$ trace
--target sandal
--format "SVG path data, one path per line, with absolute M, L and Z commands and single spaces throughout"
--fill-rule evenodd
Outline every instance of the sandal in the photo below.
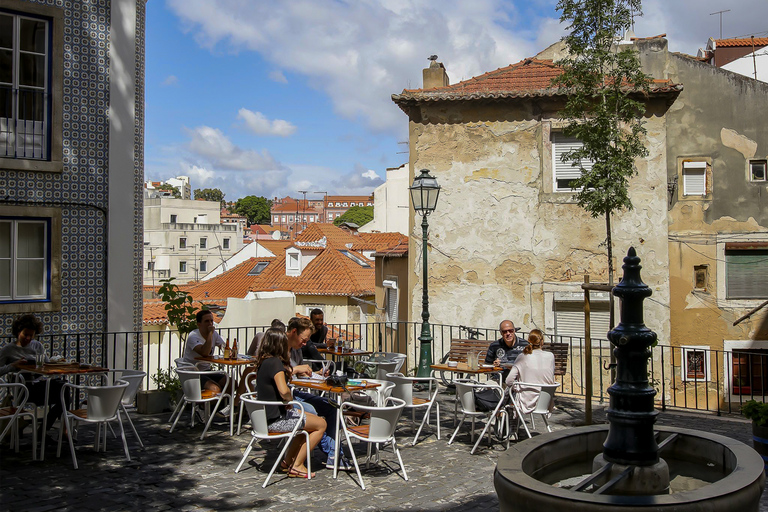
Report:
M 285 460 L 282 460 L 280 464 L 280 471 L 283 473 L 288 473 L 291 469 L 289 465 L 287 464 Z
M 308 476 L 306 472 L 292 468 L 288 471 L 288 477 L 291 478 L 308 478 Z M 312 478 L 315 478 L 315 474 L 314 472 L 310 474 Z

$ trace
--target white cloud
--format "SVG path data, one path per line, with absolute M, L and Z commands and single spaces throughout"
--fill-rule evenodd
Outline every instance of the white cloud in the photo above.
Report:
M 282 71 L 278 70 L 273 71 L 269 73 L 269 78 L 273 81 L 280 83 L 288 83 L 288 81 Z
M 190 152 L 203 158 L 210 162 L 214 168 L 228 170 L 251 171 L 273 170 L 283 168 L 271 155 L 267 150 L 257 151 L 243 149 L 235 145 L 218 129 L 206 126 L 201 126 L 188 131 L 191 139 L 187 147 Z
M 245 108 L 241 108 L 238 112 L 238 119 L 242 119 L 249 130 L 258 135 L 270 135 L 286 137 L 295 134 L 297 127 L 288 121 L 278 119 L 270 120 L 260 112 L 254 112 Z
M 454 82 L 515 62 L 536 52 L 531 33 L 543 20 L 530 12 L 521 17 L 513 4 L 499 0 L 480 0 L 465 2 L 382 0 L 378 2 L 319 2 L 315 0 L 298 0 L 290 2 L 243 2 L 239 0 L 169 0 L 168 5 L 187 25 L 201 45 L 212 48 L 221 43 L 229 49 L 256 51 L 267 61 L 284 70 L 301 74 L 330 97 L 337 113 L 346 119 L 361 120 L 371 128 L 402 135 L 406 128 L 406 118 L 389 97 L 403 89 L 421 87 L 421 70 L 428 64 L 427 57 L 437 53 Z M 525 27 L 525 37 L 509 29 L 510 25 Z
M 178 78 L 174 75 L 169 75 L 163 80 L 162 85 L 165 86 L 169 86 L 176 85 L 178 82 Z
M 381 180 L 380 176 L 373 170 L 369 170 L 361 174 L 362 177 L 367 178 L 371 180 Z

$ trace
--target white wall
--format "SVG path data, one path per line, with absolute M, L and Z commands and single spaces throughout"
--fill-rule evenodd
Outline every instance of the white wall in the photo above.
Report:
M 409 194 L 409 167 L 407 163 L 399 167 L 387 169 L 386 182 L 375 189 L 374 194 L 374 219 L 359 229 L 360 232 L 398 232 L 404 235 L 408 235 Z

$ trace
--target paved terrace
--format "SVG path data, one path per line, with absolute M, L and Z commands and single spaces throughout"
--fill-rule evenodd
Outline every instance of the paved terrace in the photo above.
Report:
M 17 455 L 4 444 L 0 451 L 0 509 L 9 511 L 92 510 L 206 510 L 233 511 L 259 509 L 279 511 L 342 510 L 448 510 L 452 511 L 499 510 L 493 486 L 493 473 L 498 457 L 504 454 L 503 446 L 496 444 L 489 450 L 485 444 L 472 456 L 467 430 L 449 447 L 446 442 L 452 431 L 453 396 L 441 393 L 443 420 L 442 440 L 438 440 L 429 431 L 415 447 L 406 442 L 411 427 L 403 421 L 399 433 L 402 456 L 410 478 L 406 483 L 397 472 L 397 462 L 390 450 L 382 453 L 383 467 L 362 472 L 368 489 L 362 491 L 351 474 L 340 473 L 339 480 L 332 480 L 332 473 L 316 460 L 317 478 L 310 481 L 288 478 L 277 472 L 266 489 L 260 488 L 270 466 L 263 464 L 265 452 L 256 446 L 252 452 L 252 459 L 237 475 L 233 472 L 250 438 L 248 430 L 237 437 L 229 437 L 225 423 L 215 423 L 205 440 L 198 440 L 203 426 L 197 425 L 192 431 L 182 419 L 173 434 L 169 434 L 168 415 L 133 416 L 147 448 L 142 450 L 128 432 L 132 461 L 125 461 L 120 440 L 109 437 L 107 453 L 95 453 L 86 442 L 92 440 L 91 427 L 84 427 L 78 452 L 79 470 L 73 470 L 66 444 L 62 448 L 62 458 L 55 458 L 55 448 L 48 452 L 45 462 L 31 462 L 29 445 L 23 445 Z M 741 417 L 720 417 L 698 413 L 666 411 L 659 415 L 658 424 L 700 429 L 751 443 L 751 425 Z M 551 421 L 554 429 L 569 429 L 583 421 L 582 404 L 574 399 L 560 397 Z M 604 404 L 595 404 L 595 422 L 605 422 Z M 266 450 L 267 461 L 273 461 L 277 454 L 276 443 L 269 443 Z M 767 492 L 761 501 L 760 512 L 768 512 Z

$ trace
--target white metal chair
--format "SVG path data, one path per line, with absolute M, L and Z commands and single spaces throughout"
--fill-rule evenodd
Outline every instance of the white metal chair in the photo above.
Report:
M 261 439 L 286 439 L 285 443 L 261 488 L 265 488 L 283 458 L 286 451 L 296 435 L 303 434 L 306 439 L 307 460 L 307 478 L 311 480 L 311 454 L 309 432 L 299 428 L 305 418 L 305 413 L 303 403 L 296 401 L 285 402 L 279 401 L 260 401 L 256 399 L 256 393 L 247 393 L 241 396 L 241 403 L 245 405 L 252 425 L 252 438 L 248 445 L 240 462 L 234 472 L 238 473 L 250 454 L 254 443 Z M 277 433 L 269 432 L 266 409 L 270 405 L 282 406 L 287 405 L 297 405 L 300 410 L 300 418 L 291 432 Z
M 192 368 L 198 368 L 197 364 L 188 362 L 183 358 L 176 358 L 174 361 L 175 366 L 178 368 L 183 368 L 187 367 Z
M 230 394 L 223 391 L 219 394 L 202 388 L 201 381 L 201 377 L 208 375 L 214 375 L 221 378 L 222 373 L 214 371 L 202 371 L 188 368 L 175 368 L 174 370 L 178 375 L 181 382 L 183 395 L 169 421 L 174 420 L 169 432 L 173 431 L 187 404 L 192 404 L 191 417 L 191 427 L 194 428 L 195 422 L 195 410 L 197 406 L 202 405 L 209 406 L 214 402 L 217 410 L 224 396 L 231 398 Z M 206 424 L 200 438 L 202 440 L 210 427 L 214 416 L 206 409 L 206 413 L 208 417 Z M 224 374 L 226 379 L 222 389 L 226 391 L 229 387 L 229 378 L 228 374 Z
M 323 375 L 335 373 L 336 365 L 334 361 L 329 359 L 303 359 L 303 362 L 309 364 L 314 368 L 313 364 L 318 364 L 322 366 L 320 371 Z
M 135 410 L 134 401 L 142 381 L 146 376 L 146 372 L 137 370 L 123 369 L 125 370 L 112 370 L 111 373 L 115 374 L 118 379 L 130 383 L 125 392 L 121 401 L 121 407 L 126 416 L 129 424 L 141 447 L 145 448 L 142 441 L 129 414 L 128 409 Z
M 365 486 L 357 459 L 351 444 L 350 436 L 368 444 L 366 464 L 370 463 L 372 445 L 376 447 L 377 463 L 379 445 L 391 444 L 393 450 L 396 455 L 405 481 L 408 477 L 395 438 L 395 432 L 398 421 L 406 404 L 404 400 L 391 397 L 386 399 L 385 405 L 380 407 L 366 406 L 349 402 L 342 403 L 340 407 L 340 413 L 337 417 L 337 432 L 334 459 L 334 479 L 338 474 L 338 469 L 340 444 L 346 439 L 358 477 L 361 488 L 365 491 Z M 367 424 L 349 428 L 344 421 L 339 419 L 347 409 L 368 414 L 371 421 Z M 344 434 L 344 440 L 337 434 L 340 428 Z
M 389 381 L 393 382 L 395 386 L 392 390 L 392 396 L 405 401 L 405 409 L 410 409 L 412 413 L 412 420 L 415 424 L 415 409 L 425 409 L 424 416 L 415 436 L 412 444 L 415 445 L 424 426 L 428 422 L 431 410 L 434 408 L 436 412 L 436 423 L 435 427 L 437 439 L 440 440 L 440 413 L 439 404 L 436 399 L 438 390 L 438 382 L 436 378 L 432 377 L 407 377 L 399 373 L 391 373 L 386 376 Z M 415 382 L 421 384 L 429 382 L 428 392 L 429 398 L 421 398 L 413 396 L 413 386 Z
M 245 377 L 245 389 L 246 393 L 251 394 L 253 398 L 258 398 L 254 387 L 256 382 L 256 372 L 253 372 Z M 238 422 L 237 435 L 239 436 L 241 432 L 243 418 L 244 404 L 241 399 L 239 409 Z
M 377 363 L 377 370 L 376 379 L 385 380 L 388 373 L 400 373 L 402 368 L 405 363 L 407 356 L 404 354 L 392 352 L 373 352 L 365 362 L 373 363 Z
M 525 424 L 518 394 L 521 391 L 539 390 L 539 393 L 535 408 L 529 414 L 531 422 L 531 430 L 535 430 L 534 414 L 541 416 L 543 420 L 548 432 L 552 432 L 551 428 L 547 420 L 550 415 L 550 405 L 553 401 L 555 392 L 560 385 L 559 383 L 551 384 L 546 384 L 532 383 L 516 381 L 511 388 L 511 396 L 515 404 L 529 438 L 531 437 L 530 431 Z
M 10 431 L 10 442 L 17 454 L 19 451 L 19 440 L 21 436 L 21 430 L 19 427 L 19 420 L 25 417 L 30 419 L 32 427 L 32 459 L 37 460 L 37 426 L 36 407 L 30 410 L 24 408 L 27 404 L 28 394 L 28 390 L 22 383 L 4 383 L 0 382 L 0 398 L 9 397 L 10 401 L 10 405 L 0 408 L 0 422 L 8 422 L 0 435 L 0 444 L 5 437 Z
M 384 406 L 386 399 L 390 397 L 395 386 L 395 384 L 389 380 L 369 379 L 365 379 L 368 384 L 378 384 L 379 387 L 362 390 L 362 392 L 370 397 L 379 407 Z
M 94 423 L 98 426 L 94 443 L 94 447 L 97 452 L 102 448 L 106 452 L 106 435 L 108 422 L 117 420 L 120 428 L 126 459 L 131 461 L 120 412 L 121 400 L 130 383 L 122 380 L 117 380 L 113 386 L 96 386 L 76 385 L 69 383 L 65 383 L 61 392 L 61 400 L 63 404 L 67 388 L 83 391 L 87 394 L 87 404 L 85 409 L 65 410 L 62 415 L 62 419 L 60 423 L 57 456 L 60 456 L 64 431 L 66 427 L 74 468 L 78 469 L 76 454 L 73 441 L 75 431 L 73 427 L 79 422 Z
M 448 443 L 450 446 L 466 418 L 470 416 L 472 425 L 470 439 L 474 444 L 470 453 L 473 454 L 482 440 L 483 436 L 488 433 L 489 447 L 491 443 L 490 427 L 494 422 L 498 420 L 497 425 L 502 425 L 506 426 L 506 431 L 509 432 L 509 424 L 508 415 L 504 407 L 504 400 L 505 394 L 500 385 L 491 382 L 482 384 L 469 379 L 456 379 L 454 381 L 456 388 L 457 399 L 462 415 Z M 487 389 L 492 389 L 497 392 L 499 399 L 498 403 L 492 411 L 481 411 L 477 410 L 475 399 L 475 391 Z M 484 428 L 478 438 L 476 443 L 474 439 L 475 431 L 475 420 L 478 418 L 487 418 Z

